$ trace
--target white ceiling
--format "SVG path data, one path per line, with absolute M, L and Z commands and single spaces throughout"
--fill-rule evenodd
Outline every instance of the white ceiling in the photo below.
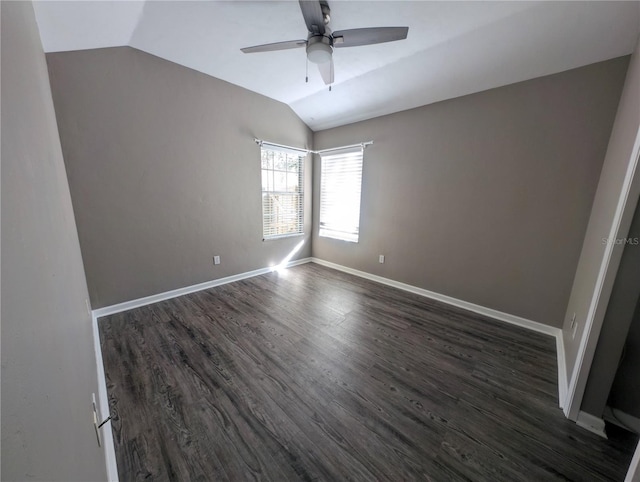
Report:
M 334 51 L 335 83 L 330 93 L 313 64 L 309 64 L 309 82 L 305 83 L 305 49 L 244 55 L 239 48 L 258 44 L 306 38 L 307 31 L 297 1 L 37 1 L 34 5 L 44 50 L 48 52 L 86 49 L 127 45 L 235 84 L 288 104 L 311 129 L 320 130 L 574 68 L 631 53 L 640 32 L 640 1 L 504 2 L 357 1 L 330 0 L 332 30 L 378 26 L 410 26 L 407 40 L 378 45 L 340 49 Z

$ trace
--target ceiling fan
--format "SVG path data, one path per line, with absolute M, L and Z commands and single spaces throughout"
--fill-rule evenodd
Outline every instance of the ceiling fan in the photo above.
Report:
M 329 85 L 334 82 L 334 66 L 332 57 L 334 48 L 352 47 L 382 43 L 406 39 L 408 32 L 408 27 L 377 27 L 342 30 L 333 32 L 328 27 L 330 20 L 330 9 L 327 0 L 299 0 L 300 7 L 308 30 L 308 39 L 286 41 L 241 48 L 242 52 L 247 53 L 265 52 L 305 47 L 308 60 L 318 65 L 320 73 L 325 83 Z

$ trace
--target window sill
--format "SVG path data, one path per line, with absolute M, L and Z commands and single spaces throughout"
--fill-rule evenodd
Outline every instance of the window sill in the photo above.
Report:
M 342 236 L 329 234 L 325 233 L 326 234 L 319 233 L 319 237 L 330 239 L 332 239 L 345 242 L 357 244 L 360 238 L 356 237 Z
M 272 241 L 281 239 L 298 237 L 302 237 L 306 234 L 304 233 L 295 233 L 293 234 L 289 234 L 273 236 L 267 237 L 262 239 L 263 242 L 268 241 Z

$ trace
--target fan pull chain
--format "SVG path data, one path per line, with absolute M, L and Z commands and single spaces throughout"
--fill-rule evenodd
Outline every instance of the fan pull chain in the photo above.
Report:
M 306 75 L 305 82 L 308 83 L 308 58 L 304 59 L 306 60 Z
M 335 78 L 334 77 L 334 66 L 333 62 L 331 62 L 330 67 L 331 75 L 331 79 Z M 331 92 L 332 88 L 332 84 L 330 84 L 329 87 L 329 92 Z

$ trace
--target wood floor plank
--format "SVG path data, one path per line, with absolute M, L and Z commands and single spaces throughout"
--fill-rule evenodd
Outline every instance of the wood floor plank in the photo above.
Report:
M 636 443 L 633 435 L 618 431 L 608 442 L 567 421 L 557 406 L 555 339 L 314 264 L 307 264 L 101 318 L 99 325 L 120 480 L 292 480 L 476 480 L 622 480 Z

